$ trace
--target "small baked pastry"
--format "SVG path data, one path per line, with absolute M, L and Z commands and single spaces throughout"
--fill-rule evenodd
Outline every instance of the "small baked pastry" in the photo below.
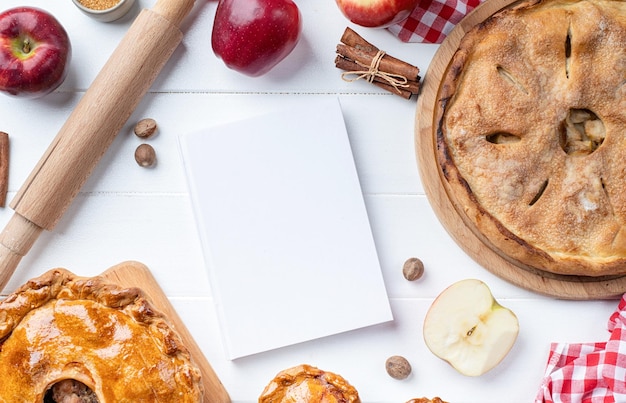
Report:
M 437 157 L 447 194 L 468 227 L 491 248 L 516 265 L 558 275 L 609 276 L 626 274 L 626 140 L 626 31 L 626 2 L 607 0 L 534 0 L 518 3 L 495 14 L 469 31 L 462 40 L 442 80 L 437 132 Z
M 339 375 L 319 369 L 309 365 L 304 364 L 281 371 L 277 374 L 271 382 L 267 385 L 259 398 L 259 403 L 293 403 L 297 402 L 318 403 L 361 403 L 357 390 L 347 382 L 344 378 Z
M 126 402 L 201 402 L 203 394 L 199 370 L 193 363 L 180 338 L 168 324 L 165 317 L 154 309 L 138 288 L 124 289 L 107 283 L 103 279 L 78 277 L 63 269 L 54 269 L 27 283 L 0 303 L 0 402 L 96 402 L 103 403 Z

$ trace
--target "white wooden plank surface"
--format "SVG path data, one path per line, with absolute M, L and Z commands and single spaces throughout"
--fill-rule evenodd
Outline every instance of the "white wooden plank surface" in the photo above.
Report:
M 288 59 L 265 77 L 249 78 L 229 70 L 211 53 L 210 36 L 216 1 L 199 0 L 184 27 L 186 38 L 172 59 L 54 231 L 44 233 L 19 268 L 8 290 L 52 267 L 62 266 L 82 275 L 94 275 L 123 260 L 134 259 L 147 263 L 187 324 L 235 402 L 254 402 L 273 375 L 289 366 L 306 363 L 340 373 L 358 388 L 363 402 L 402 402 L 411 398 L 437 395 L 453 403 L 531 402 L 538 386 L 551 341 L 602 341 L 607 338 L 606 323 L 616 301 L 561 301 L 522 290 L 492 275 L 468 258 L 447 234 L 433 214 L 420 182 L 413 146 L 415 100 L 407 101 L 362 82 L 345 83 L 333 63 L 335 46 L 348 23 L 332 0 L 316 1 L 296 0 L 305 19 L 302 41 Z M 226 360 L 191 209 L 177 143 L 180 134 L 278 108 L 296 98 L 339 97 L 342 107 L 395 319 L 393 323 L 351 332 L 234 361 Z M 93 78 L 125 32 L 140 7 L 150 7 L 155 1 L 139 0 L 131 15 L 115 23 L 99 23 L 81 14 L 69 0 L 3 0 L 2 8 L 28 4 L 49 10 L 65 25 L 75 46 L 69 78 L 56 93 L 40 100 L 20 100 L 0 95 L 0 129 L 11 135 L 10 201 Z M 466 378 L 432 355 L 424 345 L 421 334 L 423 318 L 434 297 L 450 283 L 469 276 L 485 280 L 502 303 L 513 309 L 520 318 L 521 332 L 513 351 L 497 369 L 479 378 Z M 390 54 L 416 64 L 425 73 L 437 45 L 403 44 L 386 31 L 352 27 Z M 160 133 L 150 141 L 158 153 L 158 166 L 153 169 L 141 169 L 134 163 L 133 151 L 140 142 L 132 133 L 134 122 L 143 117 L 154 117 L 160 125 Z M 392 380 L 384 371 L 384 359 L 393 354 L 407 356 L 415 373 L 405 381 Z M 427 272 L 421 280 L 410 284 L 401 275 L 402 262 L 413 255 L 423 259 Z M 0 210 L 0 224 L 6 223 L 12 212 L 9 208 Z

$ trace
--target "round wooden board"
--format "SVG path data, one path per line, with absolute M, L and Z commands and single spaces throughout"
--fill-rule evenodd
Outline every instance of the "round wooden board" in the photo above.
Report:
M 555 275 L 527 269 L 504 258 L 477 237 L 464 222 L 449 198 L 444 186 L 436 155 L 436 109 L 441 80 L 463 36 L 476 25 L 482 22 L 499 10 L 516 2 L 518 0 L 487 0 L 464 18 L 451 32 L 435 54 L 427 72 L 424 77 L 417 105 L 415 132 L 415 142 L 418 165 L 422 182 L 429 201 L 438 218 L 455 241 L 471 258 L 494 274 L 522 288 L 545 295 L 564 299 L 583 300 L 619 298 L 626 290 L 626 277 L 603 278 Z

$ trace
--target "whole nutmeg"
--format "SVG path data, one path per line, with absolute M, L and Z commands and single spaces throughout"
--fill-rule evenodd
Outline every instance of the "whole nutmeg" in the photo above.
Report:
M 403 274 L 405 278 L 409 281 L 413 281 L 421 278 L 424 273 L 424 266 L 422 261 L 418 258 L 413 257 L 406 260 L 403 266 Z
M 138 146 L 135 151 L 135 159 L 138 165 L 145 167 L 152 167 L 156 162 L 156 153 L 154 149 L 151 145 L 145 143 Z
M 151 118 L 144 118 L 138 122 L 135 126 L 134 131 L 135 135 L 141 138 L 147 138 L 152 136 L 156 132 L 157 128 L 157 124 L 155 120 Z
M 407 359 L 401 356 L 395 355 L 388 358 L 385 365 L 387 373 L 394 379 L 402 380 L 407 378 L 411 373 L 412 369 L 410 364 Z

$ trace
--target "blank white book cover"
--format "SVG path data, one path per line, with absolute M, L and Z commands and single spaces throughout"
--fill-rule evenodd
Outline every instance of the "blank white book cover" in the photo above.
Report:
M 292 104 L 282 110 L 225 124 L 182 136 L 180 143 L 196 218 L 228 356 L 233 359 L 388 321 L 393 319 L 350 145 L 338 99 L 323 99 Z

